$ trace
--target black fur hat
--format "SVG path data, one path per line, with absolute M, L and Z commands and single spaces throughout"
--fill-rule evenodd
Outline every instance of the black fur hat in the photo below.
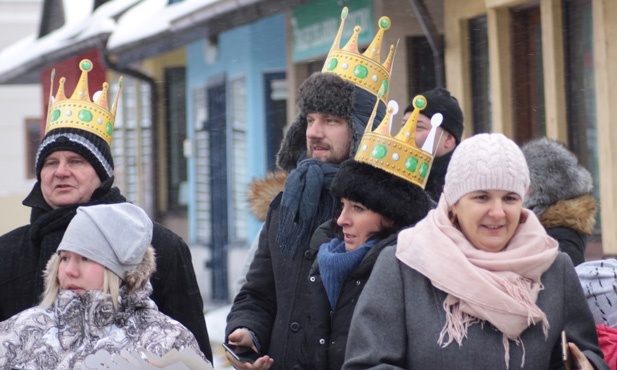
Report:
M 529 142 L 521 148 L 526 159 L 530 173 L 531 185 L 531 194 L 524 199 L 524 206 L 532 210 L 538 215 L 542 214 L 547 208 L 560 200 L 572 199 L 592 192 L 593 188 L 592 178 L 588 170 L 578 164 L 578 158 L 561 143 L 546 137 L 542 137 Z
M 332 73 L 315 72 L 302 83 L 299 89 L 297 105 L 299 112 L 287 131 L 277 154 L 277 165 L 281 170 L 290 171 L 295 168 L 298 160 L 306 151 L 306 140 L 307 114 L 316 112 L 335 115 L 343 118 L 351 125 L 352 133 L 350 152 L 350 158 L 354 155 L 376 101 L 377 97 Z M 386 106 L 381 102 L 374 122 L 380 122 L 385 114 Z
M 433 206 L 433 203 L 428 195 L 422 188 L 407 181 L 369 164 L 350 159 L 343 162 L 331 185 L 331 194 L 338 199 L 343 198 L 360 203 L 369 209 L 395 222 L 398 228 L 413 225 L 424 217 Z

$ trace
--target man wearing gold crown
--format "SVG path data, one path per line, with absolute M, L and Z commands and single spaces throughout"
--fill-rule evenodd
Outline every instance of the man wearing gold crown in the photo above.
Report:
M 284 137 L 277 158 L 277 166 L 288 173 L 284 189 L 271 203 L 259 239 L 258 247 L 244 284 L 235 299 L 227 320 L 226 337 L 229 343 L 257 350 L 262 356 L 252 364 L 237 361 L 228 354 L 228 358 L 237 369 L 290 369 L 297 363 L 304 331 L 306 330 L 309 298 L 307 279 L 310 268 L 316 256 L 316 251 L 308 250 L 310 237 L 319 225 L 333 217 L 338 201 L 329 192 L 332 181 L 339 168 L 340 163 L 354 155 L 377 99 L 379 87 L 389 83 L 392 48 L 384 67 L 379 56 L 383 31 L 389 27 L 389 19 L 380 23 L 381 28 L 375 38 L 377 42 L 368 49 L 371 56 L 359 55 L 353 37 L 343 49 L 339 48 L 341 27 L 323 70 L 310 76 L 300 87 L 297 104 L 299 113 Z M 361 80 L 342 71 L 354 71 L 354 66 L 345 61 L 346 53 L 363 62 L 356 70 L 361 72 L 379 69 L 379 73 L 360 74 Z M 380 100 L 376 114 L 378 123 L 385 115 L 385 104 Z M 348 14 L 344 8 L 342 19 Z M 357 41 L 358 26 L 354 33 Z
M 50 107 L 46 125 L 46 133 L 39 147 L 36 162 L 37 182 L 22 204 L 32 208 L 30 224 L 14 230 L 0 237 L 0 253 L 4 261 L 0 274 L 0 320 L 5 320 L 17 313 L 38 304 L 43 292 L 43 273 L 46 263 L 55 252 L 70 222 L 74 217 L 79 206 L 122 203 L 128 201 L 114 185 L 114 167 L 110 145 L 118 97 L 110 110 L 107 104 L 108 83 L 104 83 L 102 90 L 95 102 L 90 101 L 87 73 L 94 68 L 90 60 L 81 60 L 80 65 L 82 75 L 72 96 L 68 100 L 64 93 L 64 78 L 60 78 L 60 85 L 55 100 L 50 99 Z M 160 311 L 180 322 L 194 334 L 203 353 L 212 362 L 212 354 L 203 312 L 203 304 L 193 268 L 189 248 L 180 237 L 160 224 L 154 223 L 152 243 L 157 255 L 157 270 L 151 280 L 153 287 L 152 297 Z
M 437 203 L 442 192 L 447 168 L 455 148 L 461 141 L 464 128 L 463 121 L 463 114 L 457 99 L 451 95 L 449 91 L 440 87 L 421 93 L 427 100 L 427 106 L 422 111 L 419 116 L 416 131 L 416 145 L 420 147 L 423 145 L 431 129 L 431 125 L 430 121 L 434 114 L 439 113 L 443 115 L 443 120 L 440 126 L 437 130 L 435 141 L 436 145 L 435 152 L 435 157 L 426 186 L 426 190 L 434 201 Z M 413 103 L 410 103 L 405 109 L 403 119 L 404 125 L 414 109 Z

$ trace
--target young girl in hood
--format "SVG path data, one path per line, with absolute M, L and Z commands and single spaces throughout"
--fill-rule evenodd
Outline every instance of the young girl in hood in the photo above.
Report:
M 45 291 L 41 304 L 18 314 L 0 324 L 0 368 L 47 369 L 79 369 L 86 357 L 102 349 L 112 354 L 125 350 L 132 352 L 142 347 L 157 355 L 162 356 L 172 349 L 191 348 L 205 360 L 192 333 L 178 322 L 159 312 L 155 304 L 149 297 L 152 291 L 149 279 L 155 270 L 155 256 L 151 243 L 153 224 L 145 212 L 138 207 L 128 203 L 79 207 L 68 227 L 55 255 L 48 261 L 45 273 Z

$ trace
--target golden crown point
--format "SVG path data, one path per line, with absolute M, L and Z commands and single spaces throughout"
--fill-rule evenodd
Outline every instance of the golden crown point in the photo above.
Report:
M 390 127 L 393 115 L 397 114 L 398 106 L 389 105 L 384 118 L 375 130 L 371 131 L 378 103 L 374 108 L 354 159 L 371 165 L 419 186 L 424 189 L 434 158 L 432 154 L 417 147 L 415 141 L 415 134 L 419 113 L 428 105 L 425 96 L 419 95 L 413 99 L 414 110 L 405 124 L 396 136 L 392 136 Z M 430 135 L 434 137 L 437 126 L 433 126 Z
M 53 90 L 53 83 L 55 75 L 55 69 L 51 73 L 50 102 L 46 125 L 46 134 L 50 131 L 61 128 L 74 128 L 90 132 L 98 136 L 111 145 L 112 136 L 117 108 L 122 85 L 122 76 L 119 80 L 119 88 L 113 106 L 109 109 L 108 100 L 109 83 L 103 82 L 102 91 L 95 93 L 95 102 L 91 101 L 88 89 L 88 74 L 93 68 L 93 63 L 87 59 L 82 59 L 79 64 L 81 75 L 76 87 L 70 99 L 66 98 L 64 85 L 66 80 L 63 76 L 59 82 L 59 89 L 54 99 L 51 95 Z
M 364 53 L 360 54 L 358 47 L 358 38 L 361 30 L 361 26 L 355 26 L 351 37 L 342 49 L 340 43 L 345 21 L 348 14 L 348 8 L 344 7 L 341 14 L 341 22 L 338 31 L 321 72 L 327 72 L 334 73 L 377 96 L 381 88 L 384 92 L 380 99 L 387 104 L 387 99 L 393 56 L 396 48 L 391 44 L 389 53 L 385 61 L 381 63 L 381 49 L 384 33 L 391 26 L 391 22 L 389 18 L 385 16 L 381 17 L 378 22 L 379 30 L 370 44 Z

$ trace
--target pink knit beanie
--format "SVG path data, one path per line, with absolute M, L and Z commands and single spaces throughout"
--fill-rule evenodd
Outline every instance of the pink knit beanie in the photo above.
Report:
M 465 140 L 455 149 L 448 167 L 445 179 L 444 194 L 448 205 L 452 206 L 464 195 L 474 191 L 483 190 L 504 190 L 516 193 L 523 199 L 530 184 L 530 177 L 528 167 L 524 156 L 520 148 L 511 140 L 502 134 L 495 133 L 476 135 Z

